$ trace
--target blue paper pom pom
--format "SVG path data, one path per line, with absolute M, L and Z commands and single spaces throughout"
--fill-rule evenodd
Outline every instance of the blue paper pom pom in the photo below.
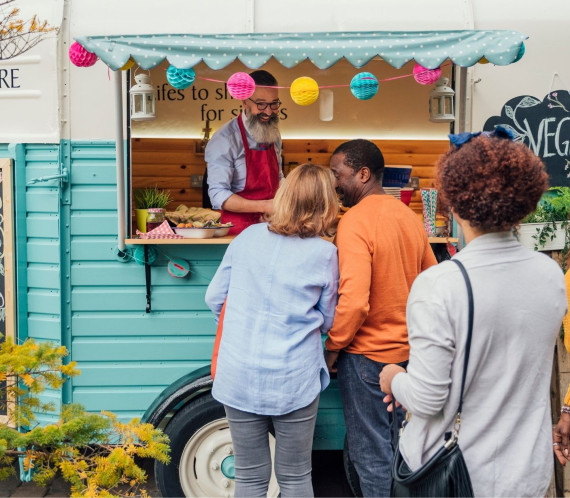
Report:
M 187 69 L 179 69 L 172 65 L 170 65 L 167 70 L 167 79 L 170 85 L 178 89 L 184 89 L 190 86 L 194 82 L 195 78 L 195 72 L 193 68 Z
M 361 72 L 353 77 L 350 84 L 350 88 L 353 95 L 360 100 L 367 100 L 373 97 L 377 93 L 379 84 L 377 78 L 372 74 L 368 72 Z

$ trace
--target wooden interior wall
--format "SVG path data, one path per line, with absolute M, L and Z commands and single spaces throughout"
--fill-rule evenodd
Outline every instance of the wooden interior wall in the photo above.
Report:
M 191 187 L 190 176 L 194 174 L 203 175 L 205 168 L 204 154 L 197 151 L 201 139 L 171 139 L 137 138 L 132 141 L 132 188 L 150 187 L 155 186 L 170 190 L 174 201 L 169 207 L 171 209 L 182 203 L 191 206 L 201 206 L 202 198 L 202 188 Z M 437 159 L 449 146 L 447 141 L 403 140 L 374 140 L 382 151 L 387 165 L 412 165 L 412 176 L 419 177 L 420 187 L 432 187 L 434 180 L 434 170 Z M 343 140 L 318 139 L 320 140 L 285 139 L 283 145 L 283 163 L 285 173 L 296 163 L 311 162 L 328 166 L 332 152 Z M 421 200 L 419 191 L 415 191 L 410 206 L 414 211 L 421 213 Z

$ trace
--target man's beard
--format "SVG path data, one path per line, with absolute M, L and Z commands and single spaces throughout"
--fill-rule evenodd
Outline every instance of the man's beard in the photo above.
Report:
M 279 119 L 276 114 L 272 114 L 268 122 L 264 122 L 259 119 L 259 115 L 246 115 L 246 122 L 248 130 L 257 143 L 275 143 L 280 137 L 280 133 L 278 127 Z

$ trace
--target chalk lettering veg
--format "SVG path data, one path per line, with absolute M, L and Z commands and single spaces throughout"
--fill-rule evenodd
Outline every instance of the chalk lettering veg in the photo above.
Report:
M 500 116 L 493 116 L 487 120 L 484 126 L 484 130 L 493 130 L 495 126 L 502 125 L 510 129 L 514 134 L 516 140 L 525 144 L 544 161 L 548 172 L 551 186 L 562 185 L 570 186 L 570 93 L 566 90 L 555 90 L 547 94 L 542 101 L 532 96 L 527 95 L 519 96 L 509 100 L 503 107 Z

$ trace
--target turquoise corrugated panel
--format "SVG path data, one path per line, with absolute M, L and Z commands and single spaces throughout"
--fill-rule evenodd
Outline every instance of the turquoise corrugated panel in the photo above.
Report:
M 30 313 L 43 313 L 51 315 L 60 311 L 60 292 L 57 290 L 33 289 L 29 289 L 28 294 L 28 308 Z
M 163 335 L 203 335 L 207 334 L 212 335 L 216 333 L 216 326 L 213 315 L 209 310 L 195 312 L 187 311 L 165 312 L 153 312 L 149 314 L 142 310 L 134 313 L 122 311 L 101 313 L 90 312 L 74 312 L 72 318 L 72 328 L 74 337 L 86 336 L 141 337 L 155 334 L 159 331 Z
M 115 260 L 117 245 L 117 238 L 115 234 L 114 236 L 76 236 L 72 238 L 71 247 L 71 253 L 74 261 L 86 261 L 90 262 Z
M 128 311 L 145 310 L 146 304 L 146 291 L 144 286 L 130 287 L 121 287 L 119 282 L 117 286 L 85 287 L 76 287 L 72 289 L 72 311 L 91 311 L 124 310 Z M 153 286 L 151 294 L 152 307 L 156 310 L 179 310 L 183 309 L 194 310 L 208 310 L 204 301 L 205 287 L 189 287 L 185 292 L 181 292 L 179 288 Z M 118 271 L 117 279 L 120 279 L 120 272 Z
M 60 278 L 59 265 L 43 265 L 34 263 L 29 265 L 28 270 L 28 284 L 30 288 L 59 288 Z
M 90 162 L 95 162 L 105 160 L 115 161 L 116 153 L 115 146 L 115 142 L 107 141 L 73 141 L 72 157 L 73 163 L 77 162 L 81 165 L 80 160 L 86 160 Z
M 29 263 L 36 263 L 59 264 L 60 260 L 60 246 L 58 240 L 51 239 L 34 239 L 29 241 L 27 246 L 28 258 Z
M 162 391 L 161 387 L 147 388 L 140 388 L 132 387 L 127 389 L 123 388 L 115 388 L 103 389 L 98 387 L 90 388 L 82 387 L 74 389 L 73 394 L 74 401 L 83 405 L 86 410 L 93 411 L 107 410 L 115 413 L 122 412 L 123 417 L 127 416 L 133 417 L 142 415 L 143 412 Z
M 113 154 L 113 160 L 105 161 L 82 159 L 73 159 L 73 169 L 71 175 L 71 181 L 74 186 L 83 185 L 91 185 L 95 184 L 104 185 L 116 185 L 116 171 L 115 158 Z
M 28 212 L 49 213 L 59 213 L 59 207 L 60 203 L 59 190 L 56 188 L 47 188 L 41 184 L 39 184 L 33 188 L 29 187 L 26 196 L 26 206 Z
M 47 144 L 26 144 L 26 152 L 25 156 L 26 164 L 26 168 L 58 166 L 59 160 L 59 145 Z
M 73 206 L 74 210 L 93 210 L 95 206 L 99 205 L 115 209 L 117 204 L 117 194 L 115 188 L 111 189 L 107 187 L 96 186 L 98 187 L 75 187 L 73 191 Z
M 212 357 L 214 337 L 160 337 L 135 337 L 120 339 L 108 338 L 76 338 L 73 342 L 72 347 L 74 359 L 79 362 L 88 361 L 97 361 L 103 358 L 107 361 L 157 361 L 161 360 L 176 361 L 184 361 Z
M 199 362 L 173 362 L 169 361 L 157 362 L 141 362 L 119 363 L 102 361 L 96 364 L 91 363 L 87 365 L 83 363 L 78 364 L 78 368 L 82 371 L 81 375 L 73 379 L 73 386 L 98 386 L 102 388 L 106 386 L 134 386 L 138 387 L 151 386 L 167 386 L 186 374 L 209 364 L 209 358 Z
M 112 262 L 99 262 L 95 263 L 87 262 L 77 262 L 72 266 L 71 273 L 74 286 L 103 285 L 110 285 L 116 282 L 117 264 Z M 151 266 L 151 278 L 153 286 L 165 286 L 188 287 L 194 285 L 207 285 L 211 280 L 216 270 L 216 266 L 212 265 L 196 265 L 191 263 L 191 272 L 186 278 L 177 278 L 173 277 L 169 274 L 166 266 Z M 144 266 L 137 264 L 124 264 L 121 268 L 122 272 L 121 281 L 122 285 L 145 285 L 145 277 Z
M 55 239 L 59 238 L 59 217 L 55 214 L 42 214 L 32 213 L 27 216 L 26 224 L 27 226 L 27 233 L 36 238 L 46 238 Z
M 71 236 L 82 235 L 98 235 L 117 234 L 117 215 L 116 210 L 112 211 L 100 211 L 96 212 L 90 211 L 73 211 L 71 217 Z M 110 208 L 105 205 L 105 209 Z
M 60 341 L 62 324 L 61 323 L 61 319 L 59 315 L 39 314 L 30 313 L 28 320 L 28 330 L 29 336 L 37 339 L 52 340 Z

